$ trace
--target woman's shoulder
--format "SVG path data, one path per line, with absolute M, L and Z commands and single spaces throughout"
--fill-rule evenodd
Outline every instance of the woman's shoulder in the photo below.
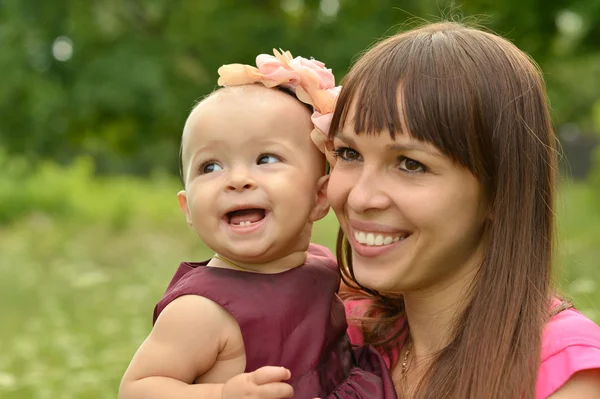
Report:
M 552 317 L 546 325 L 543 331 L 541 360 L 536 389 L 538 398 L 546 398 L 560 388 L 576 373 L 580 371 L 595 369 L 600 369 L 600 327 L 575 309 L 567 309 Z
M 547 359 L 564 349 L 571 346 L 588 346 L 600 348 L 600 327 L 591 320 L 578 311 L 571 308 L 562 311 L 551 318 L 545 326 L 543 334 L 542 361 Z

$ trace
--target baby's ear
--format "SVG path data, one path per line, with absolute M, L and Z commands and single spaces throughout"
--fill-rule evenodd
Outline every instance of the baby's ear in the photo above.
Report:
M 325 175 L 318 179 L 317 184 L 317 190 L 315 202 L 313 209 L 310 216 L 310 221 L 313 222 L 317 221 L 323 218 L 328 214 L 330 207 L 329 202 L 327 198 L 327 188 L 329 177 L 329 175 Z
M 186 219 L 187 224 L 191 228 L 193 228 L 191 216 L 188 205 L 187 200 L 187 196 L 186 192 L 183 190 L 179 192 L 178 191 L 177 196 L 179 206 Z

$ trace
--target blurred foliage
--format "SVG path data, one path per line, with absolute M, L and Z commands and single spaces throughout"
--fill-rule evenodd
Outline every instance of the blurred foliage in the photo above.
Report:
M 129 225 L 130 221 L 144 218 L 156 222 L 178 219 L 179 215 L 176 199 L 176 193 L 181 187 L 173 177 L 156 173 L 147 181 L 126 175 L 94 178 L 95 165 L 90 157 L 76 159 L 69 168 L 62 167 L 51 161 L 45 161 L 39 164 L 37 168 L 32 168 L 23 157 L 13 156 L 9 157 L 4 153 L 0 152 L 0 208 L 0 226 L 26 219 L 45 221 L 49 218 L 56 218 L 64 222 L 78 225 L 95 224 L 106 224 L 116 231 Z M 161 188 L 152 192 L 152 186 Z M 170 189 L 167 196 L 165 190 Z
M 600 204 L 600 146 L 596 146 L 592 153 L 592 165 L 594 165 L 589 178 L 590 182 L 595 194 L 597 204 Z M 593 109 L 594 125 L 594 130 L 597 134 L 597 138 L 600 143 L 600 99 L 595 104 Z M 600 205 L 598 208 L 600 209 Z
M 591 131 L 593 125 L 592 104 L 600 100 L 600 0 L 509 0 L 500 2 L 489 0 L 466 0 L 459 2 L 440 0 L 142 0 L 0 0 L 0 70 L 3 74 L 0 89 L 0 145 L 12 153 L 24 154 L 29 161 L 51 158 L 65 164 L 83 153 L 94 158 L 99 172 L 146 174 L 156 170 L 176 171 L 176 156 L 182 124 L 194 102 L 214 89 L 219 65 L 235 62 L 252 63 L 257 54 L 270 52 L 273 47 L 289 49 L 294 53 L 323 60 L 341 79 L 355 56 L 380 38 L 425 20 L 474 18 L 483 25 L 509 38 L 538 61 L 546 74 L 556 124 L 578 123 L 583 131 Z

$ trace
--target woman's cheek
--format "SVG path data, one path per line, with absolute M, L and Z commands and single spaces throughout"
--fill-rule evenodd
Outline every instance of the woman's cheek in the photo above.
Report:
M 352 177 L 350 173 L 339 168 L 337 170 L 334 168 L 328 183 L 327 193 L 328 199 L 334 211 L 336 212 L 342 208 L 347 199 L 352 186 Z

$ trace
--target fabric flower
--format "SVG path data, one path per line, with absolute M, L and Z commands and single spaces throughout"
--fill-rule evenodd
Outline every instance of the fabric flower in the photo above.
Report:
M 230 64 L 221 66 L 218 71 L 219 75 L 218 84 L 222 86 L 232 86 L 259 83 L 269 88 L 278 86 L 287 88 L 294 92 L 299 100 L 312 106 L 314 110 L 311 119 L 316 128 L 310 134 L 315 144 L 325 154 L 332 165 L 334 160 L 328 148 L 328 134 L 336 99 L 342 86 L 335 87 L 335 78 L 331 70 L 318 60 L 295 57 L 288 51 L 273 49 L 273 55 L 261 54 L 256 57 L 256 67 L 240 64 Z

